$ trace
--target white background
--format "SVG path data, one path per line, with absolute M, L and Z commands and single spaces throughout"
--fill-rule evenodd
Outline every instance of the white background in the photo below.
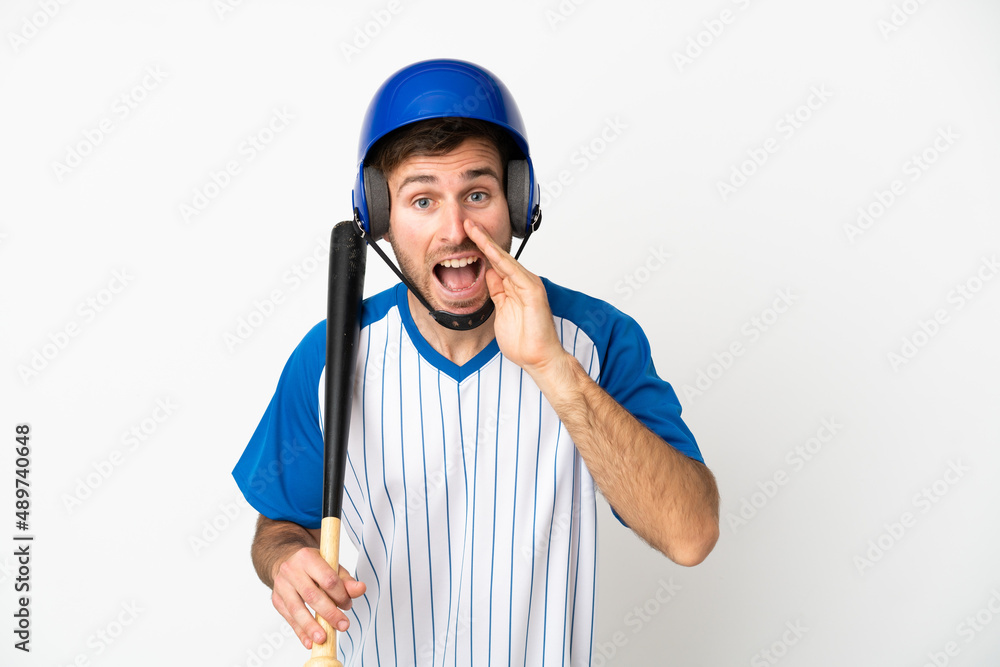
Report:
M 391 71 L 425 57 L 459 57 L 486 65 L 505 81 L 521 105 L 545 197 L 545 222 L 522 256 L 528 269 L 615 303 L 647 328 L 659 373 L 673 383 L 722 491 L 722 536 L 710 559 L 692 570 L 673 565 L 604 514 L 594 665 L 853 665 L 994 664 L 1000 654 L 1000 538 L 997 533 L 1000 280 L 997 276 L 1000 88 L 1000 5 L 985 0 L 800 2 L 788 0 L 472 4 L 431 0 L 345 2 L 57 2 L 5 1 L 0 9 L 0 301 L 2 480 L 0 664 L 9 665 L 297 665 L 308 653 L 287 636 L 249 562 L 253 516 L 229 474 L 265 407 L 289 350 L 325 312 L 325 241 L 332 223 L 349 216 L 358 127 L 371 93 Z M 13 650 L 14 427 L 31 424 L 31 654 Z M 293 116 L 250 161 L 246 140 L 268 128 L 276 110 Z M 369 261 L 367 294 L 394 282 L 374 255 Z M 223 188 L 206 187 L 231 160 L 240 168 Z M 242 319 L 258 323 L 237 346 L 227 342 Z M 196 215 L 181 213 L 206 191 L 213 196 Z M 858 207 L 880 214 L 859 227 Z M 808 462 L 794 451 L 812 444 Z

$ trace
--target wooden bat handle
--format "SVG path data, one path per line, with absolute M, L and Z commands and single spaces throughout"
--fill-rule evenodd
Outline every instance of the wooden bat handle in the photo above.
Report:
M 337 659 L 337 646 L 336 631 L 330 626 L 326 620 L 317 613 L 316 618 L 328 637 L 323 644 L 313 644 L 310 660 L 305 663 L 305 667 L 343 667 L 342 663 Z M 341 527 L 341 520 L 336 517 L 326 517 L 322 519 L 321 528 L 320 550 L 321 554 L 327 562 L 335 571 L 339 571 L 339 554 Z
M 339 554 L 343 489 L 352 409 L 354 380 L 357 362 L 357 346 L 359 338 L 366 258 L 366 243 L 353 219 L 335 224 L 331 234 L 326 329 L 325 397 L 323 406 L 324 424 L 324 450 L 322 516 L 320 543 L 321 554 L 335 572 L 339 571 Z M 344 667 L 337 659 L 336 631 L 317 613 L 316 619 L 328 636 L 324 643 L 313 645 L 311 658 L 305 667 Z

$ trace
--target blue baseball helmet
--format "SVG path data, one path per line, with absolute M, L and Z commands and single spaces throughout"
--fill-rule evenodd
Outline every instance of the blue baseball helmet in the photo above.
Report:
M 497 125 L 508 133 L 521 154 L 508 162 L 506 195 L 514 236 L 524 237 L 537 227 L 540 220 L 539 193 L 522 118 L 513 97 L 505 85 L 489 71 L 472 63 L 458 60 L 438 59 L 419 62 L 403 68 L 388 78 L 376 92 L 369 106 L 362 124 L 358 152 L 358 168 L 353 194 L 354 215 L 362 228 L 375 240 L 384 235 L 389 228 L 389 195 L 384 174 L 365 164 L 369 152 L 378 140 L 395 129 L 422 120 L 454 117 L 478 119 Z

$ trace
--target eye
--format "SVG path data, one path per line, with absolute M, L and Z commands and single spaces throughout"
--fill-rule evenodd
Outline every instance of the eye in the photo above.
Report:
M 472 202 L 477 203 L 482 203 L 486 201 L 487 197 L 487 193 L 483 192 L 475 192 L 470 195 L 469 198 Z
M 430 205 L 430 198 L 420 198 L 413 203 L 419 209 L 428 209 Z

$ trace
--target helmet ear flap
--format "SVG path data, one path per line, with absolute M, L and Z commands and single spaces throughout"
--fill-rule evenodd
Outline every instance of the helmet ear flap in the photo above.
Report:
M 390 202 L 388 185 L 381 171 L 374 167 L 364 166 L 364 188 L 368 214 L 369 232 L 373 239 L 377 240 L 383 237 L 389 230 L 389 220 Z
M 531 189 L 530 168 L 527 160 L 521 159 L 513 159 L 507 163 L 507 173 L 506 196 L 513 235 L 520 238 L 524 236 L 528 224 Z

